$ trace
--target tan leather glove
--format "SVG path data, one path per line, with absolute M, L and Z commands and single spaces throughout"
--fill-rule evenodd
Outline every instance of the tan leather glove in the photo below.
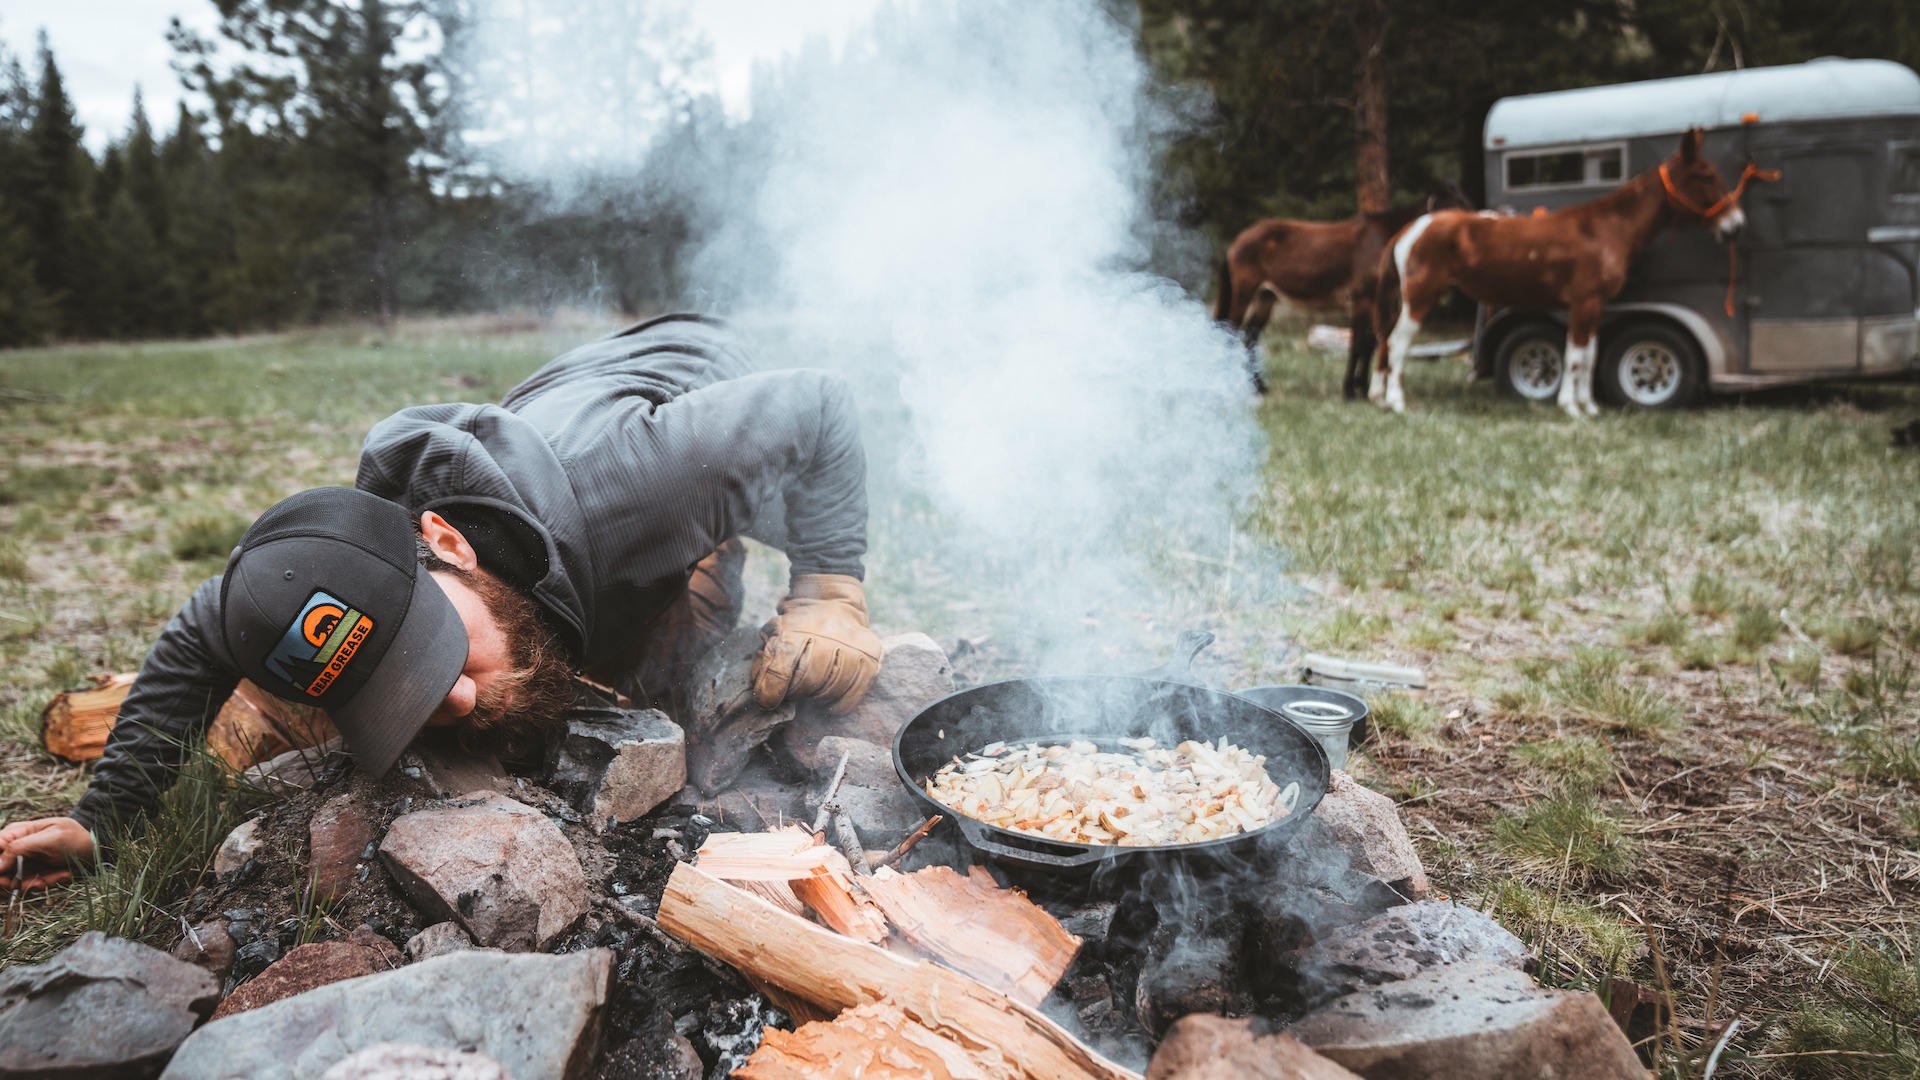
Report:
M 879 672 L 883 650 L 880 640 L 868 627 L 862 583 L 849 575 L 794 575 L 788 596 L 778 604 L 776 616 L 762 628 L 763 645 L 752 666 L 751 677 L 756 703 L 763 709 L 773 708 L 790 696 L 820 698 L 828 703 L 830 713 L 841 716 L 851 711 L 865 695 Z

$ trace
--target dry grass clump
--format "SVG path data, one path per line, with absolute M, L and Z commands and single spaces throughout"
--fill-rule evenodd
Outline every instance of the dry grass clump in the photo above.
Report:
M 1663 733 L 1677 727 L 1682 716 L 1678 706 L 1643 683 L 1627 681 L 1620 670 L 1627 658 L 1617 651 L 1597 649 L 1576 649 L 1571 660 L 1554 668 L 1545 683 L 1551 696 L 1567 707 L 1571 714 L 1617 731 L 1640 735 Z
M 1694 577 L 1688 589 L 1688 601 L 1690 609 L 1697 614 L 1710 618 L 1720 618 L 1729 613 L 1738 602 L 1739 598 L 1735 589 L 1725 578 L 1717 574 L 1703 571 Z
M 1516 761 L 1527 771 L 1546 780 L 1560 792 L 1569 794 L 1594 792 L 1615 777 L 1616 765 L 1612 752 L 1603 741 L 1590 736 L 1570 736 L 1535 742 L 1516 744 L 1511 752 Z
M 1372 723 L 1381 730 L 1411 740 L 1429 739 L 1444 720 L 1444 714 L 1437 707 L 1409 694 L 1394 692 L 1386 692 L 1367 696 L 1367 700 Z
M 1687 641 L 1691 632 L 1690 624 L 1684 614 L 1667 608 L 1655 617 L 1631 627 L 1627 635 L 1630 642 L 1650 646 L 1676 647 Z
M 1884 628 L 1876 618 L 1843 618 L 1832 621 L 1820 628 L 1820 635 L 1834 652 L 1847 656 L 1864 656 L 1870 654 L 1881 639 Z
M 1814 1080 L 1890 1080 L 1920 1076 L 1920 959 L 1916 959 L 1914 942 L 1902 949 L 1890 940 L 1853 942 L 1834 959 L 1839 978 L 1821 1000 L 1806 1003 L 1782 1025 L 1768 1046 L 1769 1060 L 1780 1060 L 1787 1075 Z
M 175 558 L 184 561 L 219 558 L 224 560 L 239 541 L 248 526 L 248 521 L 236 515 L 223 513 L 203 513 L 182 518 L 173 528 L 170 539 L 170 549 Z
M 1496 844 L 1523 868 L 1549 874 L 1562 868 L 1582 879 L 1592 874 L 1614 876 L 1630 868 L 1634 862 L 1633 846 L 1624 836 L 1620 821 L 1604 812 L 1590 793 L 1560 794 L 1494 820 L 1491 831 Z
M 1541 960 L 1540 980 L 1551 985 L 1595 990 L 1610 979 L 1628 977 L 1649 948 L 1644 932 L 1619 918 L 1558 891 L 1543 892 L 1513 877 L 1492 881 L 1472 902 L 1529 946 Z

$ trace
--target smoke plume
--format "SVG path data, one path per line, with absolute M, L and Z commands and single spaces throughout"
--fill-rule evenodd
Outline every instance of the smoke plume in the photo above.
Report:
M 1144 651 L 1166 651 L 1176 630 L 1262 596 L 1273 560 L 1235 528 L 1254 492 L 1264 452 L 1240 347 L 1185 290 L 1148 272 L 1146 195 L 1158 117 L 1131 30 L 1097 1 L 925 3 L 883 10 L 837 57 L 816 46 L 757 76 L 751 116 L 720 135 L 669 142 L 682 197 L 698 205 L 704 241 L 686 268 L 689 300 L 758 334 L 769 363 L 825 367 L 846 375 L 862 402 L 873 493 L 869 593 L 881 623 L 944 634 L 1012 633 L 1035 668 L 1140 666 Z

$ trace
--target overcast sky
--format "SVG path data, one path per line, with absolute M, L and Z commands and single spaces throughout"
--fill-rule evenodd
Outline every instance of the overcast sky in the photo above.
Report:
M 211 34 L 218 20 L 211 0 L 0 0 L 0 40 L 26 64 L 30 75 L 36 75 L 36 33 L 44 27 L 86 133 L 87 144 L 96 151 L 126 131 L 135 84 L 142 88 L 150 117 L 161 131 L 168 129 L 182 91 L 169 63 L 173 57 L 164 35 L 171 18 L 178 17 L 189 26 Z M 746 107 L 752 64 L 796 50 L 809 38 L 825 36 L 837 47 L 886 0 L 690 0 L 692 22 L 713 44 L 716 75 L 723 100 L 736 114 Z M 556 0 L 554 7 L 564 10 L 564 0 Z

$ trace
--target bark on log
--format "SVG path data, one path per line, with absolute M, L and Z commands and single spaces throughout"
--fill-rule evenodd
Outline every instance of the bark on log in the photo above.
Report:
M 917 1023 L 964 1046 L 995 1048 L 1031 1080 L 1139 1080 L 1137 1075 L 1099 1056 L 1033 1009 L 932 962 L 910 960 L 819 928 L 685 863 L 674 868 L 661 903 L 658 922 L 666 932 L 747 974 L 834 1011 L 887 1001 Z
M 1055 919 L 1016 890 L 1002 889 L 982 867 L 974 866 L 966 877 L 945 866 L 933 866 L 905 875 L 883 869 L 861 884 L 906 940 L 927 955 L 1028 1005 L 1038 1005 L 1065 974 L 1082 942 L 1064 930 Z
M 1024 1074 L 993 1047 L 967 1047 L 921 1026 L 893 1006 L 876 1003 L 847 1010 L 830 1022 L 807 1023 L 792 1033 L 769 1028 L 760 1047 L 733 1076 L 738 1080 L 816 1080 L 821 1077 L 860 1077 L 864 1080 L 1016 1080 Z
M 280 700 L 248 681 L 242 681 L 208 728 L 207 749 L 236 772 L 290 750 L 312 748 L 339 735 L 323 710 Z M 42 711 L 41 737 L 44 748 L 59 758 L 78 764 L 101 758 L 120 708 L 135 678 L 133 673 L 92 676 L 95 687 L 57 694 Z

